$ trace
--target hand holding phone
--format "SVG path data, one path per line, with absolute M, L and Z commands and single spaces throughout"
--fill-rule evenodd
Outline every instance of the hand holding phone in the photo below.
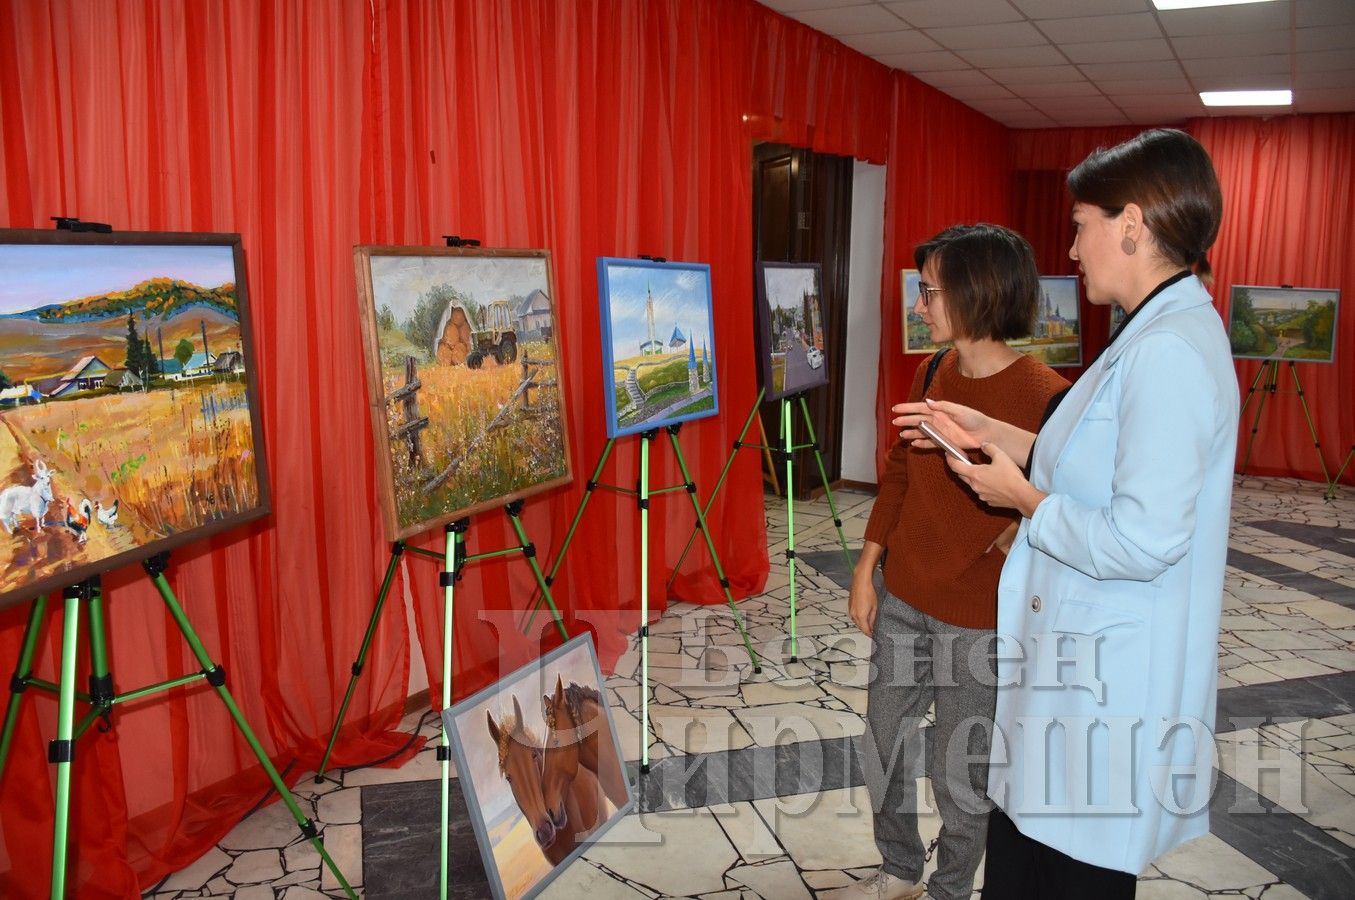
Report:
M 958 461 L 966 465 L 973 465 L 970 459 L 960 450 L 940 434 L 938 430 L 927 420 L 922 420 L 917 425 L 918 429 L 931 441 Z

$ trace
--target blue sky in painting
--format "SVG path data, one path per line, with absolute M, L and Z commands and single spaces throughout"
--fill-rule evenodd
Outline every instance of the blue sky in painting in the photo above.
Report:
M 1049 276 L 1041 276 L 1040 281 L 1040 288 L 1042 296 L 1047 296 L 1059 316 L 1070 321 L 1078 321 L 1078 302 L 1077 279 L 1073 278 Z
M 235 280 L 233 248 L 229 246 L 149 246 L 0 244 L 0 314 L 23 312 L 37 307 L 127 289 L 152 277 L 168 277 L 210 288 Z
M 655 336 L 666 344 L 676 326 L 688 337 L 694 336 L 699 349 L 703 341 L 712 342 L 709 305 L 709 275 L 705 270 L 656 268 L 610 263 L 607 268 L 614 360 L 638 355 L 640 344 L 647 339 L 645 308 L 647 291 L 652 289 L 655 309 Z

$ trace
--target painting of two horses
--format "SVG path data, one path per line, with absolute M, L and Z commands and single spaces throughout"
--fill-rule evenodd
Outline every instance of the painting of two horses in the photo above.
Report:
M 559 356 L 550 257 L 548 251 L 394 246 L 358 246 L 355 255 L 379 490 L 389 537 L 398 541 L 449 522 L 571 482 L 564 401 L 557 363 Z
M 63 231 L 1 230 L 0 239 L 0 528 L 0 607 L 53 591 L 267 514 L 269 501 L 254 376 L 243 254 L 238 235 L 151 233 L 92 234 Z
M 457 774 L 479 843 L 489 882 L 496 898 L 514 900 L 535 896 L 566 866 L 634 806 L 591 637 L 585 633 L 443 713 L 444 724 L 451 736 Z

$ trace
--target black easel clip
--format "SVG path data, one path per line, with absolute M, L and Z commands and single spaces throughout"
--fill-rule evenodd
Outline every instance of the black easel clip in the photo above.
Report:
M 74 232 L 84 232 L 108 234 L 113 232 L 110 224 L 93 222 L 85 222 L 76 217 L 53 216 L 49 218 L 55 223 L 56 230 L 64 230 Z
M 667 258 L 660 256 L 654 256 L 641 254 L 638 258 L 647 261 L 662 264 L 668 262 Z
M 482 242 L 478 239 L 464 238 L 458 235 L 443 235 L 447 247 L 452 248 L 467 248 L 480 247 Z

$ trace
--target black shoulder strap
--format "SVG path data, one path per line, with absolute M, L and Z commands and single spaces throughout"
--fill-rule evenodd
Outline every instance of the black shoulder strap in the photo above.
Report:
M 936 372 L 943 357 L 950 351 L 951 347 L 945 347 L 934 353 L 929 360 L 924 378 L 923 389 L 923 397 L 927 394 Z

